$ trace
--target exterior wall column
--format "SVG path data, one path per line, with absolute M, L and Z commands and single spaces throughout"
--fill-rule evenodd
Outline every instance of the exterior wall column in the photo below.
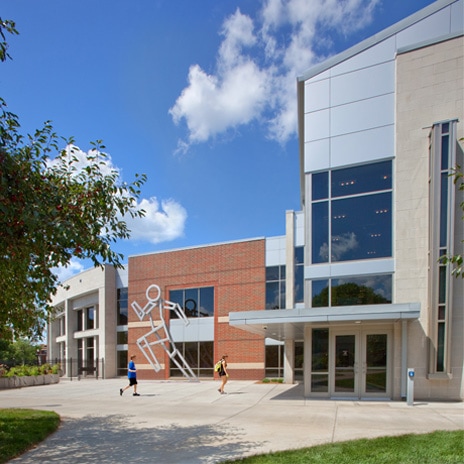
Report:
M 400 381 L 401 385 L 401 399 L 406 397 L 407 386 L 408 352 L 407 346 L 408 340 L 407 331 L 408 333 L 408 323 L 407 319 L 402 321 L 401 338 L 401 377 Z
M 295 345 L 294 340 L 285 340 L 284 351 L 284 383 L 289 384 L 294 384 L 294 369 L 295 349 Z
M 286 309 L 292 309 L 294 306 L 294 283 L 295 279 L 294 272 L 295 267 L 294 262 L 295 232 L 295 219 L 293 211 L 287 211 L 286 214 L 286 291 L 286 300 L 285 298 Z M 294 340 L 285 340 L 284 349 L 284 382 L 287 384 L 294 384 L 294 369 L 295 347 Z

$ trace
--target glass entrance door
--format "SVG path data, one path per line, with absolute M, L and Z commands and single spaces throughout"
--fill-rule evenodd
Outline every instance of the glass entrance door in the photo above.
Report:
M 388 356 L 390 335 L 388 331 L 379 331 L 357 330 L 348 332 L 334 331 L 331 338 L 332 366 L 331 372 L 330 393 L 332 397 L 361 399 L 359 398 L 387 398 L 391 397 L 390 390 L 389 354 Z

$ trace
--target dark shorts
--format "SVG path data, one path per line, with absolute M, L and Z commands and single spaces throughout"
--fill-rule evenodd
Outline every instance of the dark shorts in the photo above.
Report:
M 129 380 L 129 386 L 132 386 L 138 383 L 136 378 L 131 378 L 127 379 Z

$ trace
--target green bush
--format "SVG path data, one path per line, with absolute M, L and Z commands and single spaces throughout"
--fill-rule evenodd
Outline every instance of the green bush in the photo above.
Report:
M 265 378 L 261 381 L 264 383 L 283 383 L 283 379 L 281 378 Z
M 3 371 L 2 377 L 11 377 L 18 376 L 16 377 L 31 376 L 35 376 L 53 373 L 54 374 L 59 374 L 59 366 L 60 365 L 56 364 L 52 366 L 49 364 L 45 364 L 40 366 L 34 365 L 22 365 L 13 367 L 8 370 Z

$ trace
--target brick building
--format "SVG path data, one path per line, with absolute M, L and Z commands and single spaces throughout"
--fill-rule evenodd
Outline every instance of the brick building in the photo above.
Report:
M 443 254 L 463 254 L 462 192 L 449 175 L 455 165 L 463 166 L 464 103 L 464 0 L 439 0 L 415 14 L 305 72 L 297 79 L 300 156 L 301 211 L 285 212 L 285 236 L 260 238 L 131 256 L 125 274 L 105 267 L 105 279 L 94 270 L 72 278 L 69 290 L 59 292 L 54 300 L 59 314 L 49 329 L 49 352 L 85 357 L 106 357 L 107 376 L 124 374 L 128 354 L 139 350 L 136 341 L 151 329 L 150 321 L 140 320 L 130 305 L 147 303 L 146 289 L 153 284 L 160 286 L 162 298 L 179 304 L 187 315 L 189 324 L 169 313 L 165 318 L 177 348 L 199 378 L 213 378 L 213 364 L 223 354 L 228 353 L 230 369 L 236 379 L 284 378 L 285 382 L 303 381 L 305 396 L 314 398 L 397 399 L 405 397 L 409 368 L 415 369 L 415 393 L 417 399 L 464 400 L 464 279 L 453 277 L 452 268 L 438 261 Z M 137 365 L 141 379 L 169 379 L 183 374 L 160 345 L 153 348 L 162 368 L 157 372 L 139 356 Z M 94 308 L 97 320 L 89 320 Z M 154 325 L 164 322 L 154 317 Z

